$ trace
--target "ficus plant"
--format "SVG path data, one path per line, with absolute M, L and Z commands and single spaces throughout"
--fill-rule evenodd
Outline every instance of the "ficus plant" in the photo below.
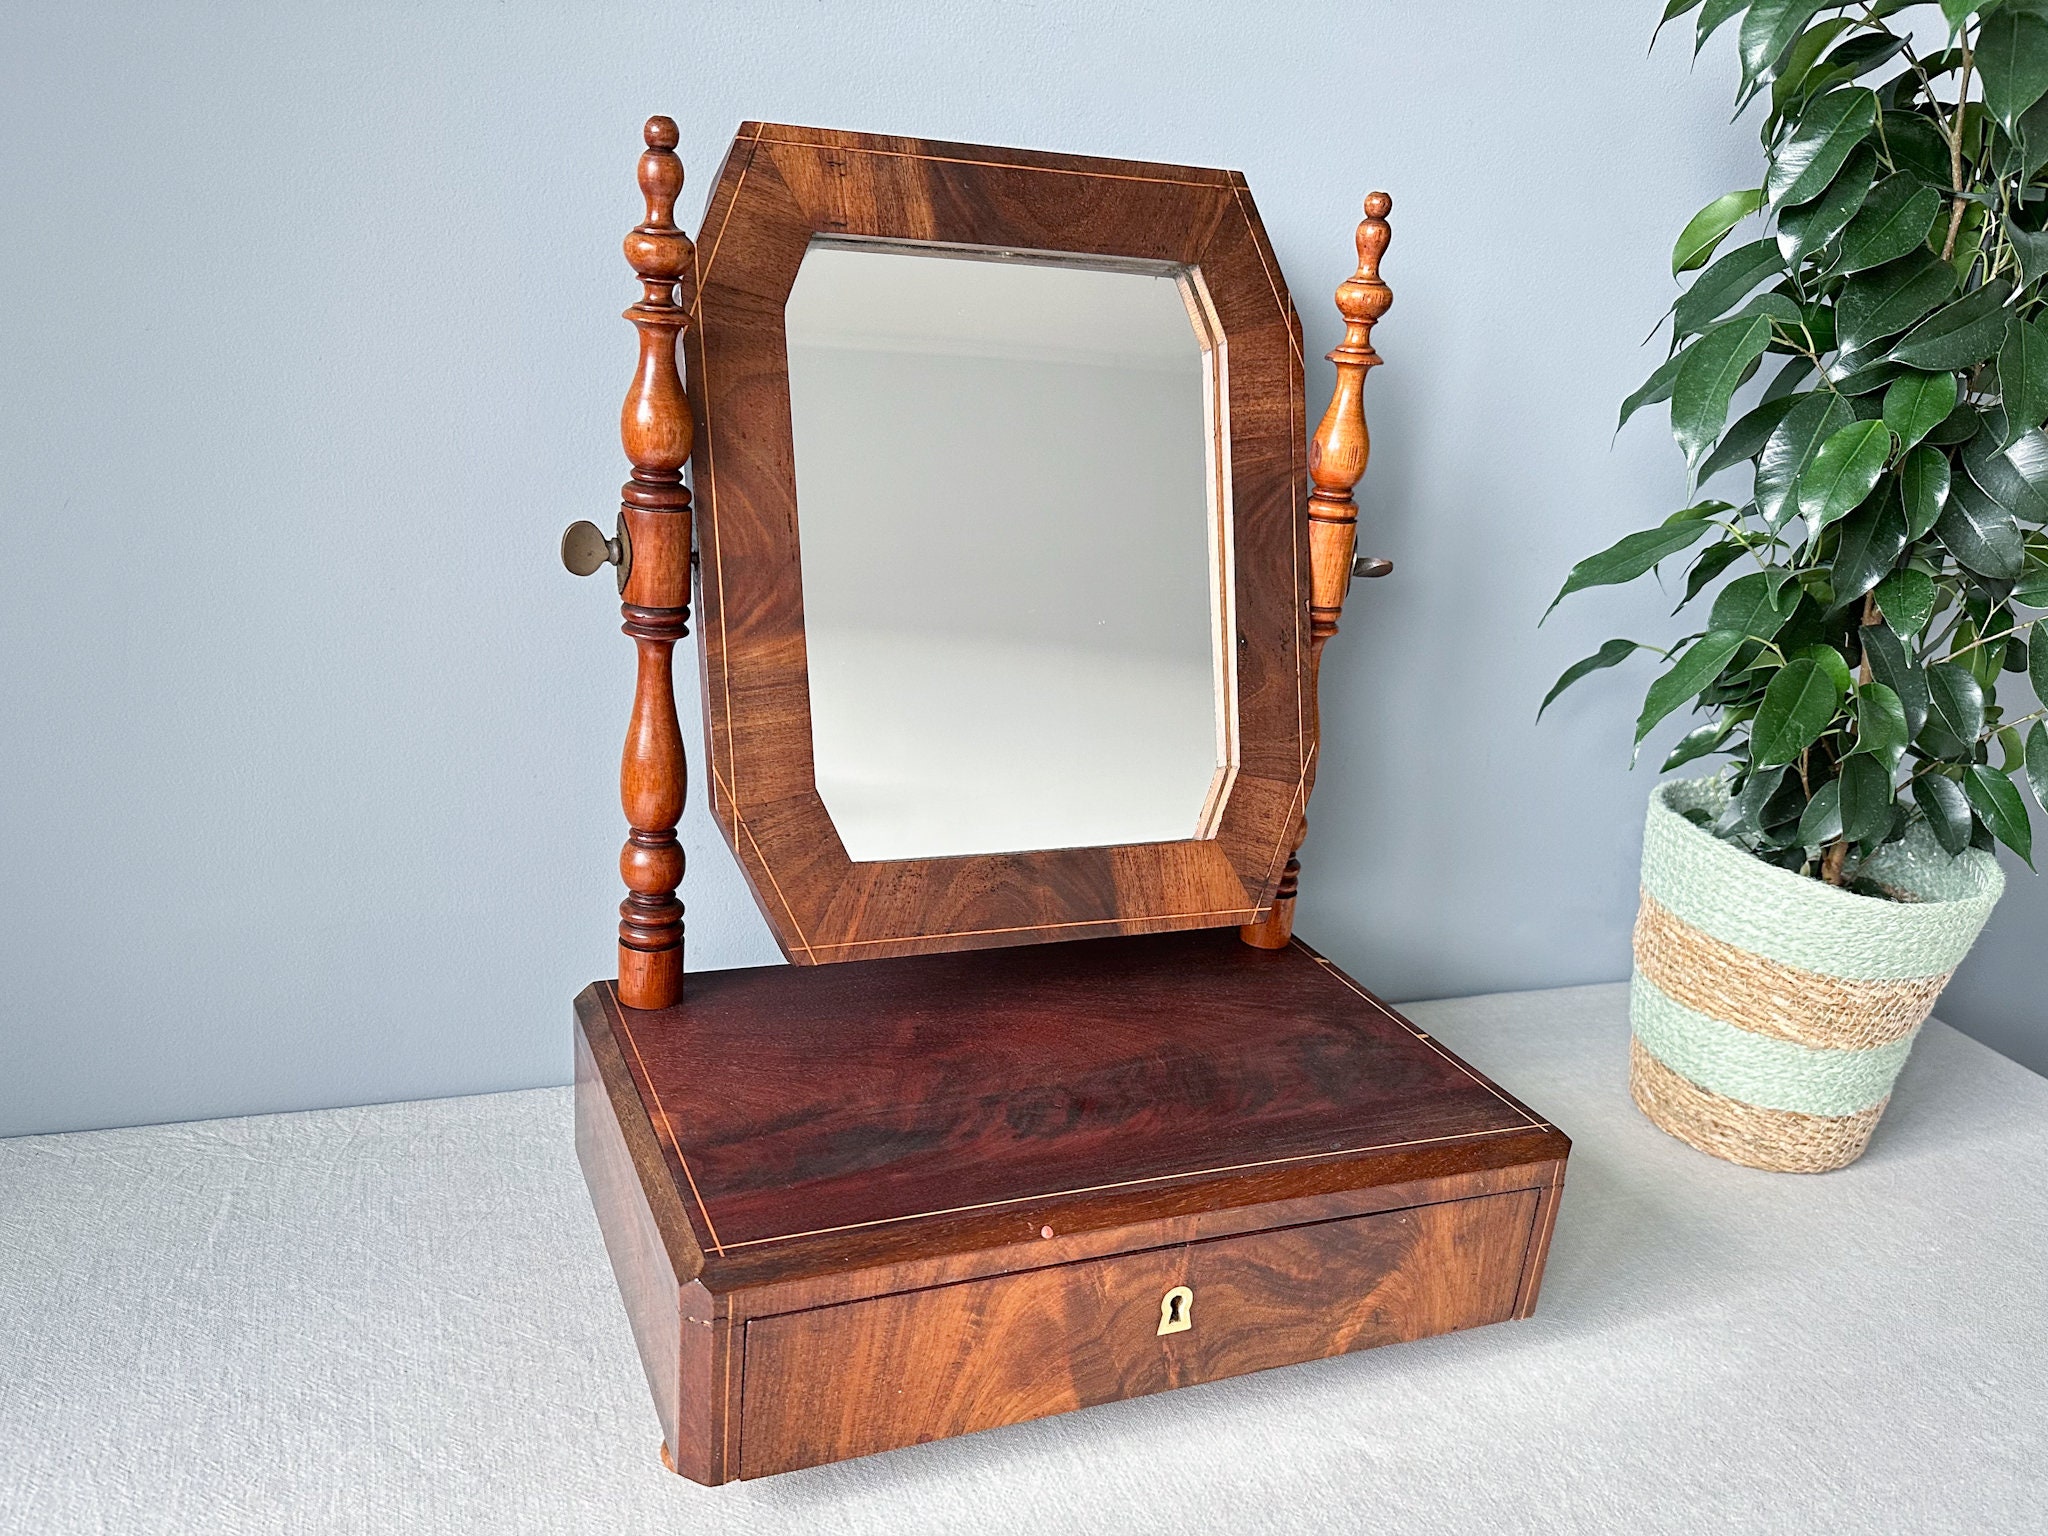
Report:
M 2048 321 L 2048 1 L 1670 0 L 1658 29 L 1697 10 L 1695 53 L 1722 27 L 1735 26 L 1741 74 L 1736 103 L 1762 112 L 1763 182 L 1715 199 L 1685 225 L 1672 255 L 1673 277 L 1694 274 L 1671 308 L 1669 356 L 1621 408 L 1620 421 L 1664 401 L 1690 473 L 1693 503 L 1574 566 L 1558 596 L 1632 580 L 1686 557 L 1679 610 L 1705 611 L 1694 632 L 1669 648 L 1615 638 L 1564 672 L 1542 705 L 1585 676 L 1645 651 L 1662 658 L 1635 725 L 1636 742 L 1681 708 L 1704 718 L 1664 760 L 1665 770 L 1718 755 L 1730 760 L 1732 801 L 1711 830 L 1786 868 L 1857 889 L 1860 862 L 1922 820 L 1949 852 L 2003 843 L 2032 864 L 2032 826 L 2020 779 L 2048 806 Z

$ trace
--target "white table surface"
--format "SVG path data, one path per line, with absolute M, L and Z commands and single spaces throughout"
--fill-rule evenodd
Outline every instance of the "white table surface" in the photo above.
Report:
M 1938 1024 L 1927 1028 L 1866 1158 L 1827 1177 L 1766 1175 L 1710 1160 L 1653 1130 L 1626 1098 L 1625 990 L 1607 986 L 1419 1005 L 1411 1014 L 1570 1132 L 1576 1143 L 1541 1304 L 1535 1319 L 1263 1374 L 758 1482 L 703 1490 L 659 1468 L 658 1430 L 573 1155 L 567 1089 L 0 1142 L 0 1531 L 71 1532 L 1106 1532 L 2009 1532 L 2048 1530 L 2048 1082 Z

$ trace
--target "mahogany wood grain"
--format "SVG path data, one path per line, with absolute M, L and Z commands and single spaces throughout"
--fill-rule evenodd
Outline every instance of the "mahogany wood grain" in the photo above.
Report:
M 1306 694 L 1310 573 L 1299 325 L 1243 179 L 1237 173 L 747 123 L 723 166 L 704 220 L 686 349 L 699 430 L 693 467 L 701 517 L 700 641 L 713 809 L 785 954 L 802 964 L 1201 927 L 1236 927 L 1269 907 L 1294 829 L 1311 753 Z M 806 249 L 821 234 L 1164 262 L 1192 273 L 1224 338 L 1228 476 L 1235 625 L 1236 760 L 1211 837 L 1150 844 L 852 863 L 817 791 L 813 767 L 795 476 L 783 312 Z
M 658 1014 L 623 1013 L 618 1023 L 630 1069 L 692 1191 L 697 1237 L 709 1254 L 1120 1185 L 1127 1185 L 1530 1130 L 1543 1124 L 1306 950 L 1255 952 L 1214 931 L 865 963 L 794 985 L 783 966 L 700 973 L 685 1004 Z
M 692 451 L 694 424 L 676 361 L 676 340 L 687 319 L 675 293 L 694 260 L 693 242 L 674 225 L 674 204 L 683 184 L 676 125 L 664 116 L 646 123 L 638 179 L 645 203 L 645 219 L 625 237 L 624 252 L 642 283 L 642 297 L 624 313 L 638 331 L 639 363 L 621 411 L 621 440 L 633 471 L 622 492 L 622 519 L 631 550 L 623 594 L 624 632 L 634 639 L 637 655 L 636 688 L 621 765 L 621 799 L 630 830 L 619 861 L 628 894 L 620 907 L 618 990 L 627 1007 L 667 1007 L 681 996 L 683 972 L 683 908 L 677 895 L 685 859 L 675 831 L 686 797 L 686 765 L 672 682 L 672 647 L 688 632 L 692 500 L 680 474 Z
M 1353 571 L 1357 513 L 1353 492 L 1369 461 L 1370 439 L 1362 398 L 1366 373 L 1382 361 L 1372 346 L 1373 326 L 1392 304 L 1391 290 L 1379 276 L 1379 265 L 1390 239 L 1391 198 L 1384 192 L 1372 192 L 1364 201 L 1365 217 L 1356 230 L 1357 269 L 1336 291 L 1335 302 L 1347 325 L 1343 340 L 1327 357 L 1336 366 L 1336 385 L 1309 450 L 1309 468 L 1314 487 L 1308 506 L 1311 583 L 1307 699 L 1311 739 L 1319 741 L 1319 672 L 1323 646 L 1335 633 Z M 1279 888 L 1270 910 L 1240 932 L 1246 943 L 1268 949 L 1283 947 L 1291 937 L 1299 873 L 1298 850 L 1306 834 L 1306 804 L 1316 777 L 1312 753 Z M 1391 570 L 1389 563 L 1377 560 L 1375 575 Z
M 740 1476 L 762 1476 L 1278 1366 L 1503 1320 L 1511 1314 L 1539 1194 L 1528 1191 L 1167 1248 L 763 1319 L 748 1323 Z M 1187 1329 L 1160 1335 L 1162 1301 L 1176 1287 L 1187 1287 Z
M 1318 1229 L 1451 1202 L 1525 1201 L 1519 1236 L 1495 1300 L 1468 1307 L 1474 1274 L 1415 1255 L 1388 1272 L 1412 1334 L 1525 1313 L 1532 1306 L 1569 1140 L 1298 941 L 1280 952 L 1246 947 L 1228 929 L 840 965 L 699 974 L 686 1001 L 666 1011 L 625 1010 L 603 982 L 579 997 L 578 1135 L 591 1190 L 659 1403 L 672 1380 L 675 1408 L 661 1415 L 679 1469 L 703 1482 L 753 1473 L 741 1407 L 774 1391 L 751 1353 L 756 1329 L 775 1319 L 854 1310 L 878 1298 L 1017 1281 L 1045 1287 L 1059 1271 L 1285 1230 Z M 1272 1328 L 1286 1359 L 1328 1352 L 1325 1303 L 1304 1291 Z M 1214 1374 L 1276 1364 L 1225 1351 Z M 1495 1261 L 1467 1244 L 1458 1263 L 1492 1275 Z M 1036 1395 L 1002 1396 L 1020 1414 Z M 825 1382 L 791 1392 L 852 1391 Z

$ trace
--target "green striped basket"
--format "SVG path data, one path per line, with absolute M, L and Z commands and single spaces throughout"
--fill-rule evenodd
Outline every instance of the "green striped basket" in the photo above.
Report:
M 1859 895 L 1768 864 L 1686 818 L 1688 809 L 1718 816 L 1727 803 L 1727 781 L 1719 776 L 1663 784 L 1650 796 L 1631 994 L 1631 1092 L 1651 1122 L 1702 1151 L 1742 1164 L 1779 1171 L 1822 1172 L 1845 1166 L 1863 1153 L 1919 1027 L 2003 892 L 2004 876 L 1993 856 L 1973 849 L 1951 859 L 1922 824 L 1866 861 L 1859 873 L 1902 899 Z

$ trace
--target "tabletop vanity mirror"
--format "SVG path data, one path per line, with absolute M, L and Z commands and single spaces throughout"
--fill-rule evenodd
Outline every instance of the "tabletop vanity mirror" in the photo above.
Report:
M 741 127 L 693 243 L 672 219 L 682 177 L 673 123 L 651 119 L 639 170 L 647 216 L 627 237 L 641 356 L 621 421 L 631 472 L 614 534 L 580 523 L 563 540 L 571 570 L 614 567 L 639 665 L 620 783 L 628 822 L 617 975 L 577 999 L 577 1144 L 674 1468 L 703 1483 L 759 1476 L 1259 1369 L 1527 1314 L 1534 1304 L 1569 1141 L 1291 935 L 1300 843 L 1316 767 L 1316 672 L 1353 576 L 1389 569 L 1353 549 L 1373 328 L 1392 298 L 1379 273 L 1390 203 L 1374 193 L 1338 301 L 1337 392 L 1309 440 L 1299 324 L 1243 177 L 1228 172 L 766 125 Z M 694 621 L 703 694 L 702 789 L 790 966 L 684 974 L 679 821 L 687 782 L 671 659 Z

